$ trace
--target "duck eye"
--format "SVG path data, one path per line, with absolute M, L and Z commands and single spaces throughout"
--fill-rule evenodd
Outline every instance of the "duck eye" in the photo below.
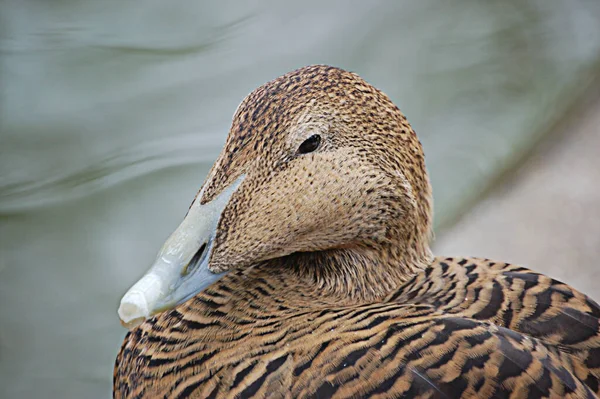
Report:
M 301 144 L 298 149 L 298 153 L 300 154 L 304 154 L 309 153 L 314 151 L 318 148 L 321 141 L 321 139 L 320 135 L 312 135 Z

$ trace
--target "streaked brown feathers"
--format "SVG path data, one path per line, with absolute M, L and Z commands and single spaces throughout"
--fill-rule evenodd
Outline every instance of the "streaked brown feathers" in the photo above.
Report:
M 211 397 L 269 397 L 406 397 L 553 397 L 594 398 L 600 376 L 600 307 L 590 299 L 559 282 L 517 266 L 480 259 L 438 259 L 428 268 L 378 303 L 337 306 L 273 270 L 254 270 L 229 276 L 184 306 L 151 320 L 129 334 L 118 357 L 115 378 L 116 397 Z M 240 295 L 232 296 L 230 287 L 238 287 Z

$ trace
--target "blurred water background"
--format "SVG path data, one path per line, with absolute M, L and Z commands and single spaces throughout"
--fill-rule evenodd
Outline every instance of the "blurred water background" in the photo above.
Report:
M 570 117 L 600 76 L 600 4 L 597 0 L 413 1 L 234 1 L 0 0 L 0 397 L 95 398 L 110 396 L 113 361 L 125 332 L 115 313 L 120 296 L 148 267 L 165 238 L 179 222 L 225 140 L 231 117 L 242 97 L 262 83 L 306 64 L 326 63 L 354 71 L 387 93 L 408 117 L 423 141 L 434 188 L 436 217 L 441 249 L 482 250 L 488 232 L 502 257 L 501 249 L 518 240 L 524 260 L 542 228 L 530 229 L 524 218 L 537 209 L 539 219 L 548 214 L 571 215 L 569 196 L 560 204 L 562 211 L 538 203 L 557 194 L 528 187 L 511 209 L 522 212 L 506 215 L 512 184 L 479 207 L 474 220 L 453 224 L 517 164 L 530 157 L 537 143 L 555 139 L 556 124 Z M 584 179 L 568 179 L 573 157 L 600 155 L 600 140 L 582 140 L 560 164 L 538 155 L 545 163 L 556 165 L 537 185 L 549 186 L 558 172 L 586 199 L 588 208 L 598 210 L 595 173 Z M 600 300 L 598 265 L 578 261 L 581 275 L 574 285 Z M 600 232 L 596 229 L 578 253 L 600 257 Z M 554 273 L 569 282 L 570 265 Z M 600 167 L 600 163 L 578 163 L 582 171 Z M 534 253 L 552 253 L 542 242 Z M 502 229 L 506 233 L 500 242 L 491 235 Z M 598 132 L 598 118 L 585 131 Z M 536 175 L 535 165 L 522 173 Z M 511 235 L 510 228 L 518 226 L 519 235 Z M 544 272 L 544 265 L 526 264 Z M 558 143 L 570 143 L 567 133 Z M 590 220 L 582 211 L 578 220 Z

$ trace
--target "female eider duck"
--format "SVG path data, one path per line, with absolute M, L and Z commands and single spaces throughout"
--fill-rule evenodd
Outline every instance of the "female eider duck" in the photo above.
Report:
M 226 144 L 180 226 L 166 242 L 152 268 L 123 298 L 118 314 L 131 328 L 117 357 L 114 375 L 115 398 L 276 398 L 594 398 L 600 396 L 600 307 L 594 301 L 565 284 L 522 267 L 486 259 L 434 257 L 431 252 L 432 196 L 421 145 L 409 123 L 387 96 L 354 74 L 328 66 L 310 66 L 291 72 L 253 91 L 237 108 Z

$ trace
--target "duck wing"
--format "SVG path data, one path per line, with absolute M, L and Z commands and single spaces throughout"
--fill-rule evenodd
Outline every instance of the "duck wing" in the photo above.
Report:
M 595 301 L 564 283 L 541 274 L 516 265 L 477 258 L 437 258 L 435 262 L 422 273 L 416 276 L 389 296 L 386 300 L 395 302 L 429 304 L 444 314 L 489 322 L 527 337 L 534 338 L 555 349 L 569 363 L 574 375 L 594 392 L 600 396 L 600 307 Z
M 304 384 L 303 389 L 295 389 L 299 397 L 340 398 L 360 398 L 383 397 L 406 398 L 422 397 L 433 398 L 596 398 L 594 392 L 574 375 L 571 362 L 555 348 L 539 340 L 490 323 L 461 317 L 441 316 L 432 313 L 430 317 L 421 317 L 413 322 L 394 322 L 374 334 L 372 341 L 351 341 L 351 336 L 341 333 L 339 339 L 343 344 L 331 342 L 326 346 L 330 352 L 328 356 L 315 356 L 310 362 L 311 372 L 297 377 L 296 386 Z

